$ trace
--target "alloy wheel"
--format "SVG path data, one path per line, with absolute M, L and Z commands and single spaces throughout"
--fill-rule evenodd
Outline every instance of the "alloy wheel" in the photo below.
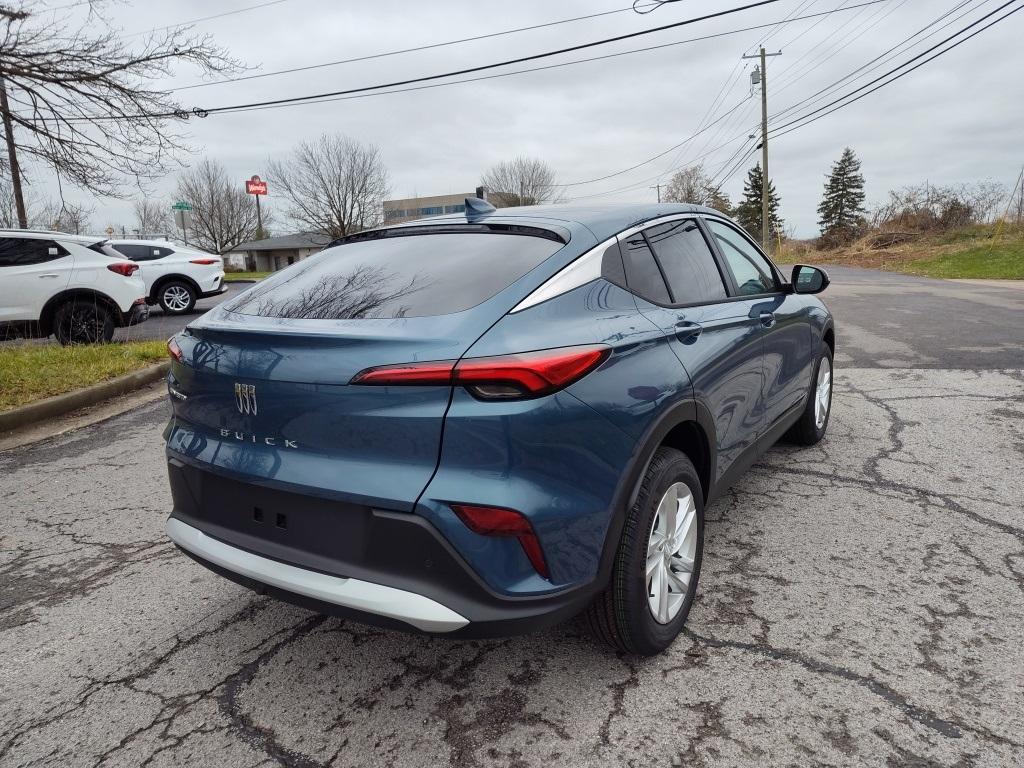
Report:
M 68 320 L 68 338 L 73 343 L 82 343 L 87 344 L 96 342 L 102 335 L 102 320 L 95 312 L 80 306 L 72 311 Z
M 819 366 L 815 392 L 815 424 L 817 429 L 821 429 L 826 421 L 830 407 L 832 378 L 830 361 L 827 357 L 823 357 Z
M 163 302 L 168 309 L 178 312 L 187 310 L 191 301 L 191 297 L 190 293 L 185 287 L 178 285 L 172 285 L 163 290 Z
M 646 566 L 646 579 L 649 609 L 658 623 L 667 624 L 677 616 L 683 605 L 693 574 L 697 543 L 697 514 L 693 495 L 686 483 L 679 482 L 669 486 L 658 505 L 649 538 Z

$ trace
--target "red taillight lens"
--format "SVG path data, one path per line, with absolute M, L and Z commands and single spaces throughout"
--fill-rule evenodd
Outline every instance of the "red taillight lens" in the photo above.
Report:
M 525 553 L 535 570 L 545 579 L 549 579 L 549 571 L 538 539 L 529 520 L 519 512 L 509 509 L 452 503 L 451 507 L 466 526 L 476 533 L 487 536 L 513 536 L 518 539 Z
M 203 265 L 213 265 L 219 263 L 219 259 L 194 259 L 190 260 L 190 264 Z
M 127 277 L 130 276 L 139 269 L 138 265 L 132 262 L 118 262 L 116 263 L 107 265 L 107 269 L 111 271 Z
M 167 349 L 170 357 L 178 362 L 183 362 L 183 353 L 173 336 L 167 340 Z
M 365 369 L 357 374 L 349 383 L 369 385 L 451 385 L 455 361 L 448 360 L 383 366 Z
M 557 349 L 503 356 L 466 359 L 459 362 L 455 369 L 455 383 L 465 386 L 476 396 L 486 399 L 504 399 L 542 396 L 559 390 L 578 380 L 598 366 L 610 354 L 610 348 L 602 346 L 588 346 Z
M 393 385 L 441 385 L 452 384 L 465 386 L 475 396 L 482 399 L 514 399 L 538 397 L 560 390 L 592 371 L 606 359 L 611 349 L 600 344 L 538 351 L 511 355 L 464 359 L 455 364 L 451 361 L 437 361 L 384 366 L 363 370 L 352 379 L 352 384 Z

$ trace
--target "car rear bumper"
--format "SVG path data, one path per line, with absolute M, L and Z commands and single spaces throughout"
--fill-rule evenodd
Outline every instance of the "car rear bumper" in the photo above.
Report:
M 174 508 L 166 526 L 169 537 L 190 557 L 219 574 L 256 591 L 321 612 L 406 631 L 462 637 L 506 636 L 539 630 L 567 619 L 584 609 L 596 592 L 597 584 L 531 597 L 506 597 L 493 592 L 426 517 L 414 513 L 383 510 L 254 485 L 185 463 L 173 455 L 169 456 L 169 472 Z
M 217 279 L 213 287 L 201 293 L 199 298 L 208 298 L 217 296 L 227 292 L 228 287 L 222 276 Z
M 149 316 L 150 310 L 145 298 L 139 298 L 131 307 L 128 311 L 122 313 L 121 322 L 121 327 L 126 327 L 138 324 L 147 320 Z
M 335 606 L 368 612 L 407 623 L 421 631 L 445 633 L 459 629 L 470 623 L 466 618 L 434 600 L 413 592 L 355 579 L 330 575 L 276 561 L 227 544 L 172 516 L 166 523 L 166 532 L 175 544 L 196 558 L 248 579 L 291 593 Z

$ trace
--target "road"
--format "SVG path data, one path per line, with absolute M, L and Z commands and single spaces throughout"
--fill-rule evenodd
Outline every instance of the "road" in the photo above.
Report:
M 609 653 L 573 623 L 536 635 L 505 640 L 454 642 L 399 634 L 323 617 L 252 594 L 204 570 L 174 550 L 161 533 L 169 505 L 159 434 L 168 412 L 161 401 L 56 439 L 0 454 L 0 755 L 1 766 L 564 766 L 774 765 L 1009 766 L 1024 764 L 1024 484 L 1024 292 L 836 269 L 826 298 L 837 314 L 839 349 L 833 419 L 827 440 L 810 450 L 778 445 L 708 513 L 704 572 L 685 634 L 661 657 L 644 660 Z
M 166 339 L 183 328 L 184 326 L 221 302 L 231 298 L 252 285 L 248 282 L 228 282 L 228 291 L 216 297 L 198 300 L 193 311 L 185 315 L 166 315 L 158 304 L 151 307 L 150 316 L 143 324 L 115 330 L 115 340 L 157 340 Z

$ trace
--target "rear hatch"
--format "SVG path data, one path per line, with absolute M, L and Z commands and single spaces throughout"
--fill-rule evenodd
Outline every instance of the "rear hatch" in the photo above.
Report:
M 361 386 L 348 383 L 359 372 L 376 366 L 432 360 L 457 360 L 511 305 L 503 292 L 561 248 L 565 238 L 539 229 L 463 227 L 458 230 L 393 230 L 348 241 L 291 267 L 207 314 L 176 339 L 182 350 L 182 362 L 173 364 L 171 378 L 174 417 L 168 437 L 168 449 L 183 461 L 249 483 L 368 506 L 410 511 L 434 471 L 438 457 L 443 420 L 451 395 L 451 386 Z

